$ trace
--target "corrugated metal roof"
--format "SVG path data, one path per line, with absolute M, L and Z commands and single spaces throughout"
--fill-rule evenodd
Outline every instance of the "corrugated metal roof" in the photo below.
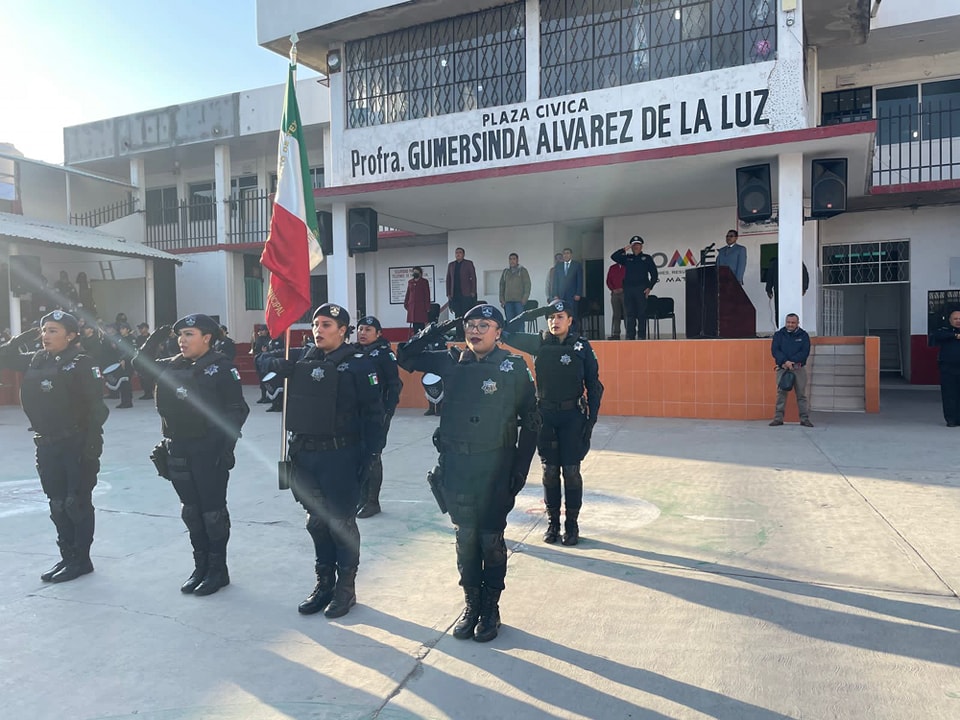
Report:
M 176 256 L 137 242 L 129 242 L 123 237 L 108 234 L 86 226 L 68 225 L 7 213 L 0 213 L 0 236 L 18 243 L 46 244 L 113 255 L 158 260 L 168 260 L 181 264 L 181 260 Z

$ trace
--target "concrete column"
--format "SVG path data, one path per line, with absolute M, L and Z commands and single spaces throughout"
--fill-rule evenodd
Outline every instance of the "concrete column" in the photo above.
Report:
M 214 198 L 216 210 L 216 241 L 218 245 L 226 245 L 229 241 L 230 215 L 231 181 L 230 148 L 226 145 L 216 145 L 214 149 L 215 157 L 214 180 Z
M 777 320 L 778 327 L 782 327 L 784 318 L 789 313 L 797 313 L 803 326 L 802 304 L 803 215 L 803 156 L 800 152 L 779 155 L 778 191 L 779 196 L 778 283 L 780 316 Z
M 151 331 L 156 330 L 155 303 L 154 260 L 145 260 L 145 321 L 149 324 Z
M 343 185 L 343 169 L 341 161 L 342 141 L 346 125 L 346 103 L 345 72 L 337 72 L 329 76 L 330 109 L 329 142 L 329 149 L 326 132 L 324 139 L 324 157 L 325 185 L 329 187 Z M 345 54 L 343 46 L 338 46 L 343 56 Z M 327 165 L 328 158 L 331 163 Z
M 347 238 L 347 206 L 343 203 L 334 203 L 332 209 L 332 216 L 333 254 L 325 259 L 327 278 L 328 300 L 339 304 L 350 310 L 352 319 L 356 312 L 356 266 L 355 259 L 348 253 Z
M 9 295 L 9 325 L 12 336 L 16 336 L 23 331 L 21 323 L 21 305 L 19 296 L 15 296 L 12 291 L 8 293 Z M 7 260 L 8 262 L 8 274 L 10 265 L 10 258 L 19 254 L 17 243 L 9 243 L 8 248 Z M 11 286 L 8 275 L 8 288 Z
M 526 30 L 525 35 L 526 67 L 526 101 L 533 101 L 539 99 L 540 95 L 540 7 L 539 0 L 526 0 L 525 17 Z
M 71 180 L 71 173 L 64 173 L 65 185 L 65 195 L 66 201 L 65 212 L 66 216 L 63 222 L 67 224 L 71 223 L 72 205 Z
M 143 158 L 130 158 L 129 162 L 130 184 L 136 186 L 132 193 L 136 202 L 136 208 L 140 212 L 141 217 L 145 217 L 146 205 L 145 171 Z M 151 329 L 153 325 L 151 321 Z

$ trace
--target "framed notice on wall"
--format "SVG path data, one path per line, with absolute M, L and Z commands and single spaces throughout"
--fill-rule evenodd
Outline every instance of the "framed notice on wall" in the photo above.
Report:
M 393 267 L 388 270 L 389 274 L 390 304 L 398 304 L 402 305 L 405 299 L 408 282 L 413 276 L 413 266 Z M 435 292 L 436 286 L 434 280 L 434 265 L 423 265 L 416 267 L 421 267 L 423 271 L 423 278 L 429 282 L 431 302 L 435 302 Z

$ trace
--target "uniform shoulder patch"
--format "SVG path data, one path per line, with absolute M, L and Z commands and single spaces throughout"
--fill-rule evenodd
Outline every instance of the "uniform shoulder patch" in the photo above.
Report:
M 96 379 L 102 379 L 102 375 L 99 367 L 97 366 L 92 366 L 91 370 L 93 375 Z
M 377 373 L 368 373 L 368 381 L 371 386 L 375 386 L 379 384 L 379 381 Z
M 230 374 L 236 381 L 240 381 L 241 379 L 239 371 L 234 367 L 235 368 L 231 368 Z

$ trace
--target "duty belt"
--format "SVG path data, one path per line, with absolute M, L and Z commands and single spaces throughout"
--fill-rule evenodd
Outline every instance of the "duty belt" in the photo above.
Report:
M 462 442 L 441 441 L 440 444 L 443 452 L 459 455 L 469 455 L 481 452 L 492 452 L 504 447 L 506 443 L 503 442 L 496 447 L 491 447 L 481 446 L 474 443 Z
M 346 448 L 359 444 L 360 439 L 357 435 L 337 437 L 324 437 L 298 434 L 295 438 L 303 451 L 311 452 L 328 451 Z
M 555 402 L 540 400 L 538 404 L 541 409 L 550 411 L 563 410 L 569 410 L 578 408 L 580 402 L 580 398 L 577 399 Z

